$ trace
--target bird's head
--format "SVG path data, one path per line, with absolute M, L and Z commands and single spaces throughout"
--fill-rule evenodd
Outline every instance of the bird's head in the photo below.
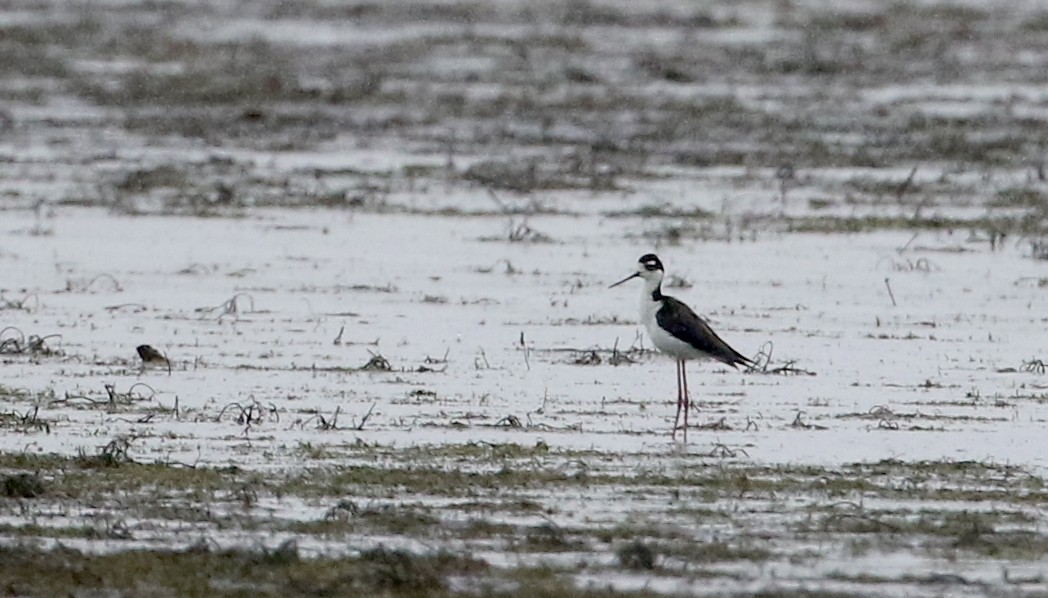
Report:
M 648 285 L 661 283 L 664 273 L 664 269 L 662 263 L 658 257 L 654 254 L 649 253 L 644 255 L 638 260 L 635 271 L 630 275 L 616 283 L 612 284 L 609 288 L 617 286 L 634 278 L 643 278 Z

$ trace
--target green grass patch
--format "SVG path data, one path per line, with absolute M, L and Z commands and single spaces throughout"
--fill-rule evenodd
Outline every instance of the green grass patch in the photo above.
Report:
M 903 217 L 905 216 L 807 216 L 786 218 L 784 222 L 787 230 L 791 232 L 830 234 L 835 233 L 859 233 L 883 230 L 973 230 L 1006 232 L 1016 234 L 1042 234 L 1048 231 L 1048 219 L 1032 216 L 1008 218 L 1004 217 L 968 219 L 938 215 Z
M 990 203 L 991 206 L 998 207 L 1037 208 L 1048 210 L 1048 197 L 1044 193 L 1037 189 L 1028 187 L 1009 187 L 999 191 Z
M 604 215 L 608 217 L 629 217 L 656 218 L 660 217 L 669 218 L 700 219 L 704 220 L 712 218 L 714 214 L 707 210 L 697 207 L 684 208 L 678 207 L 668 204 L 647 204 L 630 210 L 614 211 L 606 212 Z
M 496 573 L 485 563 L 469 556 L 442 551 L 420 554 L 403 550 L 379 548 L 365 550 L 355 556 L 302 558 L 293 542 L 272 549 L 254 550 L 214 550 L 203 544 L 183 550 L 136 550 L 97 555 L 61 548 L 48 551 L 25 546 L 0 547 L 0 586 L 13 595 L 42 596 L 104 594 L 199 597 L 376 596 L 404 598 L 438 598 L 463 595 L 454 589 L 464 584 L 473 589 L 468 594 L 498 598 L 592 598 L 615 595 L 624 598 L 653 598 L 658 595 L 647 590 L 618 592 L 601 587 L 577 588 L 568 572 L 547 567 L 522 567 Z
M 431 509 L 422 506 L 400 505 L 384 505 L 372 507 L 359 507 L 351 501 L 343 500 L 330 510 L 324 518 L 310 521 L 294 522 L 283 527 L 286 531 L 310 535 L 333 536 L 346 535 L 352 533 L 372 533 L 406 535 L 417 537 L 428 535 L 440 524 L 440 519 L 431 514 Z
M 93 589 L 125 595 L 234 596 L 370 595 L 424 597 L 449 595 L 447 577 L 454 575 L 473 575 L 485 573 L 488 565 L 469 557 L 442 552 L 421 555 L 399 550 L 376 549 L 364 551 L 358 557 L 301 559 L 294 544 L 286 544 L 272 550 L 249 551 L 243 550 L 217 551 L 201 546 L 181 551 L 126 551 L 115 554 L 91 555 L 65 549 L 42 551 L 19 546 L 0 549 L 0 585 L 15 595 L 74 595 Z
M 861 509 L 830 512 L 803 523 L 798 528 L 802 533 L 864 535 L 872 536 L 880 546 L 895 549 L 922 545 L 931 552 L 962 551 L 985 557 L 1012 560 L 1042 560 L 1048 553 L 1048 536 L 1031 529 L 1016 529 L 1016 523 L 1029 526 L 1037 524 L 1028 516 L 1015 512 L 938 511 L 926 510 L 913 514 L 897 511 L 874 511 Z

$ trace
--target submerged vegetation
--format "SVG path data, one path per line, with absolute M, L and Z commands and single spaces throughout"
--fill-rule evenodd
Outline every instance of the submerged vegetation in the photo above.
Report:
M 895 460 L 833 468 L 771 466 L 677 456 L 668 471 L 622 470 L 600 454 L 514 445 L 484 446 L 469 444 L 409 448 L 345 446 L 325 462 L 370 460 L 371 466 L 329 465 L 262 474 L 237 469 L 126 462 L 103 466 L 92 460 L 51 455 L 0 454 L 4 494 L 0 507 L 35 514 L 21 524 L 4 523 L 0 532 L 19 542 L 4 549 L 0 582 L 25 594 L 62 593 L 74 587 L 158 587 L 184 595 L 249 591 L 256 595 L 323 594 L 351 591 L 384 592 L 400 596 L 442 596 L 462 587 L 485 588 L 494 595 L 574 595 L 574 575 L 607 573 L 606 553 L 628 570 L 678 577 L 721 577 L 723 564 L 791 562 L 796 566 L 818 568 L 828 551 L 810 552 L 800 547 L 814 543 L 853 553 L 907 550 L 919 559 L 980 557 L 1008 562 L 1035 562 L 1048 557 L 1048 537 L 1038 530 L 1039 508 L 1048 498 L 1044 480 L 1014 466 L 974 462 L 910 462 Z M 494 547 L 518 557 L 542 556 L 543 566 L 516 565 L 503 572 L 470 555 Z M 63 542 L 107 540 L 110 546 L 102 555 L 66 549 L 41 552 L 29 539 Z M 580 491 L 591 497 L 629 496 L 627 503 L 589 501 L 584 519 L 575 518 L 567 506 Z M 191 545 L 154 531 L 186 526 L 195 528 Z M 221 548 L 229 536 L 248 538 L 269 548 Z M 65 517 L 49 515 L 71 511 L 97 513 L 93 519 L 71 526 Z M 385 543 L 421 542 L 425 551 L 383 548 Z M 321 538 L 329 548 L 307 555 L 299 548 Z M 577 563 L 555 559 L 556 554 L 582 552 L 591 555 Z M 126 542 L 129 549 L 111 551 Z
M 256 4 L 247 13 L 222 5 L 189 10 L 145 4 L 128 7 L 144 19 L 109 18 L 117 8 L 64 8 L 65 19 L 30 18 L 0 27 L 1 71 L 20 81 L 0 93 L 31 105 L 57 93 L 122 115 L 89 125 L 56 118 L 43 123 L 74 157 L 92 151 L 79 143 L 81 126 L 117 129 L 175 148 L 205 144 L 215 150 L 183 159 L 177 153 L 128 168 L 94 168 L 93 159 L 70 159 L 71 189 L 55 201 L 106 206 L 121 212 L 232 216 L 251 206 L 317 206 L 376 211 L 477 211 L 481 206 L 421 208 L 409 198 L 436 186 L 531 195 L 578 191 L 603 194 L 662 193 L 659 183 L 683 175 L 730 188 L 723 199 L 732 204 L 754 194 L 766 197 L 760 208 L 729 210 L 755 226 L 799 231 L 855 232 L 881 228 L 994 230 L 995 234 L 1046 235 L 1044 125 L 1036 97 L 1008 90 L 1011 82 L 1042 80 L 1036 60 L 1015 61 L 996 41 L 1006 38 L 1032 56 L 1046 52 L 1041 25 L 1045 15 L 1015 6 L 980 10 L 907 2 L 830 11 L 806 4 L 759 3 L 747 11 L 729 5 L 640 7 L 586 1 L 530 7 L 481 5 L 464 1 L 436 5 L 333 7 L 309 1 L 294 7 L 275 1 Z M 361 149 L 403 146 L 415 157 L 400 167 L 324 166 L 276 170 L 220 149 L 244 146 L 271 153 L 315 151 L 348 141 Z M 652 220 L 718 216 L 720 205 L 654 207 L 650 201 L 609 212 Z M 841 205 L 874 210 L 870 215 L 782 211 L 767 208 L 768 199 L 789 205 L 794 196 L 814 207 Z M 324 43 L 301 45 L 295 33 L 308 24 Z M 241 18 L 250 34 L 227 34 L 224 22 Z M 389 31 L 354 44 L 355 30 Z M 216 34 L 183 35 L 206 21 Z M 733 43 L 725 32 L 743 30 L 747 43 Z M 648 29 L 659 32 L 658 43 L 646 43 Z M 709 239 L 708 230 L 680 233 Z M 0 113 L 0 130 L 13 119 Z M 892 207 L 908 216 L 884 216 Z M 986 214 L 956 209 L 985 207 Z

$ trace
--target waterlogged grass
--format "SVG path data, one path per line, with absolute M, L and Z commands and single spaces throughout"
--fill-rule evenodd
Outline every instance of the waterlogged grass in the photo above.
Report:
M 45 491 L 38 493 L 44 498 L 59 498 L 75 500 L 94 501 L 125 492 L 132 493 L 148 491 L 154 498 L 175 497 L 198 499 L 214 496 L 217 492 L 230 492 L 243 485 L 255 483 L 262 477 L 257 474 L 243 472 L 236 469 L 197 468 L 177 465 L 136 463 L 132 461 L 118 462 L 101 455 L 83 456 L 69 458 L 51 455 L 11 454 L 0 454 L 0 471 L 13 469 L 17 473 L 40 476 Z
M 385 505 L 374 507 L 360 507 L 352 501 L 341 501 L 326 513 L 323 518 L 309 521 L 294 522 L 282 527 L 284 531 L 306 535 L 313 535 L 327 537 L 348 535 L 354 533 L 378 533 L 419 537 L 434 535 L 441 521 L 431 513 L 431 509 L 427 507 L 404 505 Z
M 974 92 L 969 112 L 938 114 L 936 86 L 1004 86 L 1043 78 L 1036 61 L 1002 60 L 1001 39 L 1021 48 L 1040 48 L 1045 14 L 1007 7 L 985 12 L 905 1 L 868 12 L 794 7 L 768 22 L 724 5 L 623 10 L 596 2 L 574 2 L 566 7 L 489 7 L 462 0 L 389 8 L 374 2 L 365 6 L 287 5 L 235 18 L 261 21 L 240 37 L 223 27 L 233 13 L 211 8 L 190 10 L 137 2 L 91 11 L 37 3 L 23 11 L 40 15 L 0 27 L 0 72 L 10 75 L 0 94 L 33 94 L 44 104 L 53 93 L 120 109 L 120 117 L 99 123 L 101 128 L 129 128 L 153 142 L 179 137 L 275 150 L 313 149 L 331 140 L 335 131 L 420 145 L 429 152 L 513 157 L 515 149 L 544 147 L 536 156 L 549 171 L 514 168 L 516 157 L 486 169 L 463 167 L 463 183 L 527 192 L 552 189 L 625 190 L 638 181 L 662 178 L 660 163 L 703 168 L 731 165 L 797 169 L 800 185 L 807 185 L 806 167 L 920 165 L 922 173 L 946 170 L 941 196 L 950 202 L 992 199 L 1000 178 L 992 177 L 974 194 L 944 181 L 956 170 L 1037 168 L 1043 121 L 1035 98 L 1018 95 L 984 104 Z M 364 27 L 390 34 L 361 45 L 353 35 L 327 44 L 288 44 L 279 33 L 289 19 L 322 30 Z M 881 89 L 917 81 L 932 85 L 927 101 L 852 101 Z M 258 206 L 272 193 L 287 203 L 294 190 L 244 173 L 229 175 Z M 295 199 L 315 205 L 347 205 L 343 174 L 315 171 L 319 184 L 333 190 Z M 929 187 L 871 179 L 851 186 L 860 193 L 910 200 Z M 776 43 L 739 44 L 725 36 L 708 36 L 696 44 L 676 32 L 725 28 L 754 32 Z M 446 172 L 421 170 L 403 174 L 402 180 L 447 183 Z M 701 93 L 678 93 L 678 86 L 717 83 Z M 997 203 L 1026 205 L 1037 197 L 1001 197 Z M 40 119 L 42 126 L 62 128 L 64 119 Z M 685 210 L 677 217 L 701 219 L 707 214 Z M 203 28 L 226 34 L 183 35 Z M 675 33 L 652 39 L 649 28 Z
M 529 511 L 541 506 L 522 494 L 535 489 L 611 488 L 621 492 L 667 491 L 709 503 L 726 498 L 759 498 L 788 494 L 840 497 L 852 494 L 889 499 L 991 501 L 1005 499 L 1020 503 L 1048 502 L 1048 492 L 1043 479 L 1014 466 L 971 461 L 936 461 L 912 462 L 889 460 L 830 468 L 811 466 L 768 466 L 717 461 L 703 456 L 676 456 L 663 467 L 620 468 L 618 459 L 587 451 L 553 450 L 541 443 L 535 446 L 466 444 L 400 449 L 373 447 L 324 454 L 327 459 L 339 454 L 354 461 L 367 454 L 369 463 L 307 467 L 296 471 L 261 473 L 230 467 L 194 467 L 185 465 L 114 460 L 105 453 L 67 457 L 48 454 L 0 453 L 5 493 L 14 496 L 93 500 L 117 493 L 149 492 L 152 497 L 194 499 L 239 496 L 245 489 L 282 498 L 342 497 L 350 495 L 404 499 L 410 496 L 434 496 L 481 499 L 493 493 L 513 497 Z M 487 509 L 496 503 L 481 503 Z
M 612 596 L 627 598 L 648 598 L 660 595 L 647 590 L 613 591 L 602 588 L 579 588 L 559 571 L 545 567 L 523 567 L 510 571 L 498 571 L 470 555 L 438 551 L 422 554 L 386 548 L 366 549 L 353 556 L 330 558 L 302 558 L 295 544 L 288 542 L 271 549 L 249 550 L 219 550 L 202 543 L 182 550 L 138 550 L 96 555 L 63 548 L 46 551 L 24 545 L 0 548 L 0 583 L 12 596 L 79 595 L 92 588 L 114 595 L 168 595 L 190 597 L 275 596 L 393 596 L 407 598 L 435 598 L 465 594 L 508 598 L 523 597 L 552 598 Z
M 351 595 L 443 596 L 449 593 L 448 578 L 454 575 L 477 575 L 487 571 L 487 565 L 473 558 L 440 552 L 428 555 L 418 555 L 402 551 L 379 549 L 368 550 L 355 557 L 306 559 L 300 557 L 295 544 L 284 544 L 274 549 L 257 551 L 213 550 L 204 544 L 180 551 L 155 551 L 135 550 L 103 555 L 92 555 L 64 549 L 45 552 L 23 546 L 0 549 L 0 559 L 6 564 L 0 571 L 0 583 L 15 595 L 72 595 L 87 588 L 104 588 L 110 592 L 144 595 L 225 596 Z
M 983 218 L 965 218 L 938 215 L 890 216 L 874 216 L 838 217 L 826 215 L 789 218 L 784 220 L 785 228 L 791 232 L 816 233 L 859 233 L 883 230 L 966 230 L 996 232 L 1005 232 L 1015 234 L 1043 234 L 1048 231 L 1048 220 L 1037 214 L 1031 214 L 1027 216 Z
M 1033 514 L 993 511 L 925 511 L 915 512 L 834 508 L 798 525 L 798 532 L 819 536 L 828 534 L 870 538 L 867 548 L 875 544 L 879 550 L 900 550 L 909 547 L 919 546 L 930 553 L 939 554 L 945 558 L 961 553 L 982 557 L 1016 561 L 1038 561 L 1048 556 L 1048 536 L 1037 530 L 1038 520 Z
M 1037 507 L 1048 501 L 1043 479 L 1014 466 L 970 461 L 911 462 L 892 460 L 827 468 L 812 466 L 765 466 L 677 454 L 664 456 L 662 469 L 623 467 L 622 462 L 641 457 L 555 449 L 545 446 L 469 444 L 398 449 L 375 445 L 336 446 L 324 459 L 369 460 L 369 464 L 325 465 L 263 475 L 233 467 L 217 468 L 52 455 L 0 454 L 2 536 L 9 539 L 5 562 L 30 562 L 29 569 L 3 568 L 0 582 L 27 594 L 62 593 L 75 578 L 113 588 L 150 587 L 184 595 L 281 595 L 285 593 L 382 592 L 397 596 L 441 596 L 451 592 L 446 580 L 464 575 L 490 595 L 570 595 L 577 567 L 511 567 L 505 584 L 487 587 L 488 565 L 471 557 L 439 552 L 429 556 L 412 553 L 359 553 L 355 544 L 377 537 L 423 542 L 427 547 L 503 551 L 517 555 L 604 554 L 634 571 L 657 570 L 660 575 L 720 576 L 725 563 L 817 562 L 823 553 L 804 550 L 814 542 L 858 554 L 874 550 L 910 551 L 918 558 L 950 559 L 960 554 L 1011 562 L 1029 562 L 1048 557 L 1048 543 Z M 263 546 L 274 534 L 300 541 L 311 539 L 344 547 L 302 559 L 291 545 L 267 553 L 181 547 L 161 530 L 188 529 L 220 539 L 228 532 L 256 537 Z M 66 550 L 44 552 L 9 543 L 33 539 L 106 543 L 110 551 L 124 542 L 148 537 L 156 550 L 120 550 L 110 555 L 86 555 Z M 315 512 L 313 517 L 281 517 L 273 507 L 298 504 Z M 54 513 L 94 513 L 89 525 Z M 574 505 L 579 497 L 587 497 L 583 517 Z M 593 573 L 606 565 L 578 564 Z M 195 573 L 176 579 L 178 569 L 191 569 Z

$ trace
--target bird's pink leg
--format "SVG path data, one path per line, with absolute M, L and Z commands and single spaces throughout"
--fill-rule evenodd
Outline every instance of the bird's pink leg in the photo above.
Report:
M 685 362 L 682 360 L 680 361 L 681 375 L 683 390 L 684 416 L 684 442 L 687 443 L 687 433 L 689 424 L 688 422 L 688 418 L 690 407 L 690 398 L 687 387 L 686 366 Z
M 672 437 L 675 439 L 680 417 L 681 411 L 683 404 L 682 383 L 681 379 L 682 365 L 682 361 L 678 359 L 676 362 L 676 380 L 678 392 L 677 407 L 673 429 Z

